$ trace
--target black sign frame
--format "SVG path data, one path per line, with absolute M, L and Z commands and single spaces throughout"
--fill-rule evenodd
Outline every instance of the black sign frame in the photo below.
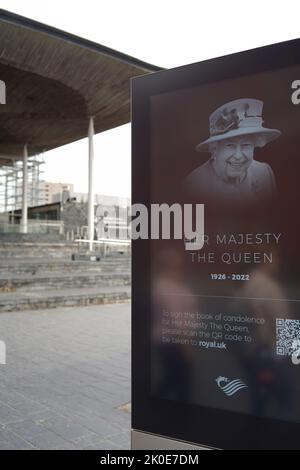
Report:
M 158 399 L 150 395 L 150 304 L 150 273 L 151 261 L 149 240 L 137 240 L 132 242 L 132 429 L 143 431 L 219 449 L 298 449 L 300 424 L 246 415 L 215 409 Z M 132 203 L 143 203 L 149 208 L 151 203 L 150 186 L 150 99 L 152 95 L 200 85 L 274 70 L 300 64 L 300 38 L 292 41 L 285 42 L 223 57 L 135 78 L 132 83 Z

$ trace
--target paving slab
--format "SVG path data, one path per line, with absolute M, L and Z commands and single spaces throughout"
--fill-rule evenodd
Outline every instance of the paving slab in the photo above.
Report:
M 5 341 L 7 350 L 7 365 L 0 365 L 0 449 L 130 449 L 130 408 L 129 403 L 131 398 L 130 383 L 130 302 L 99 306 L 63 308 L 48 310 L 1 313 L 0 318 L 0 340 Z

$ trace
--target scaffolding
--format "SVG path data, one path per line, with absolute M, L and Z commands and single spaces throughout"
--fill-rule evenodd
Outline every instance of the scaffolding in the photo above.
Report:
M 10 166 L 2 166 L 0 169 L 0 213 L 6 213 L 17 210 L 22 209 L 22 194 L 23 172 L 23 165 L 22 161 L 16 161 Z M 44 171 L 41 166 L 45 163 L 43 155 L 36 155 L 28 158 L 28 185 L 27 194 L 28 206 L 32 207 L 43 204 L 44 200 L 44 188 L 41 184 L 41 175 Z

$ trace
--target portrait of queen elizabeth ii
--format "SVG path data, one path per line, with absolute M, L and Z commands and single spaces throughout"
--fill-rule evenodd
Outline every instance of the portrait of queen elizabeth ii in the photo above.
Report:
M 194 196 L 202 197 L 204 202 L 217 202 L 238 204 L 262 202 L 272 200 L 276 194 L 276 183 L 272 168 L 269 164 L 254 160 L 254 152 L 256 147 L 263 147 L 280 136 L 281 132 L 276 129 L 270 129 L 263 126 L 262 111 L 264 102 L 254 99 L 239 99 L 225 104 L 213 112 L 210 117 L 210 137 L 197 145 L 196 150 L 200 152 L 207 152 L 212 155 L 206 162 L 197 168 L 186 177 L 184 183 L 187 192 Z

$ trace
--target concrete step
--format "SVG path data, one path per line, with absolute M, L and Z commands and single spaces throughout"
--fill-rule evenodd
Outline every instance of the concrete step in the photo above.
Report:
M 80 270 L 80 271 L 85 273 L 90 272 L 98 273 L 107 272 L 122 272 L 131 270 L 131 261 L 127 259 L 113 260 L 105 259 L 98 262 L 94 261 L 75 261 L 60 259 L 45 259 L 35 258 L 31 259 L 22 259 L 18 260 L 14 259 L 0 260 L 0 273 L 1 277 L 9 277 L 12 272 L 14 276 L 26 274 L 29 275 L 39 275 L 46 272 L 55 273 L 73 273 Z
M 131 276 L 130 271 L 97 273 L 89 272 L 85 273 L 80 270 L 79 272 L 67 273 L 54 273 L 48 272 L 37 275 L 17 275 L 0 276 L 0 295 L 5 292 L 49 290 L 57 289 L 58 291 L 62 289 L 110 286 L 127 286 L 131 284 Z
M 31 243 L 26 242 L 22 243 L 0 243 L 0 259 L 25 258 L 60 258 L 71 259 L 72 253 L 77 250 L 79 250 L 77 246 L 71 243 Z
M 109 287 L 77 289 L 66 289 L 59 291 L 57 290 L 49 291 L 21 293 L 22 292 L 8 293 L 2 293 L 0 296 L 0 312 L 22 311 L 29 310 L 48 309 L 58 307 L 97 305 L 109 303 L 122 302 L 131 299 L 131 287 L 123 286 L 121 287 Z
M 13 243 L 21 243 L 26 242 L 37 243 L 43 243 L 64 242 L 66 241 L 64 236 L 58 233 L 31 233 L 27 234 L 19 233 L 5 233 L 1 232 L 0 235 L 0 243 L 6 243 L 4 242 Z

